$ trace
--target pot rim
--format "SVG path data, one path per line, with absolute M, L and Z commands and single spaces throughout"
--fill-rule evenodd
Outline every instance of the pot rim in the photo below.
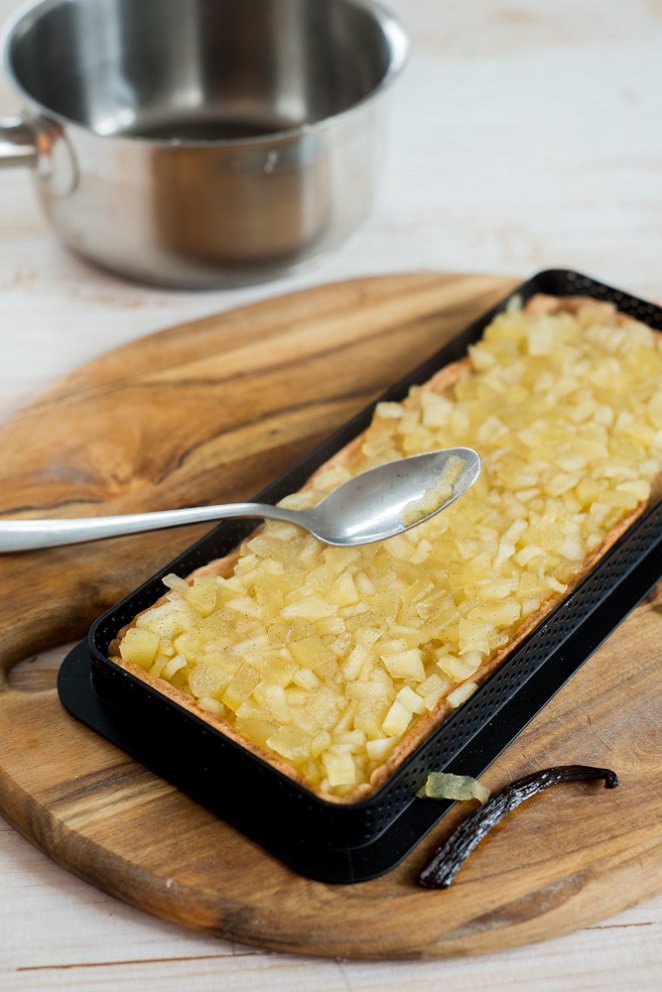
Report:
M 184 148 L 206 147 L 221 148 L 245 148 L 277 143 L 303 137 L 321 130 L 327 130 L 356 113 L 383 94 L 401 73 L 407 62 L 410 44 L 408 35 L 399 17 L 376 0 L 340 0 L 344 4 L 368 11 L 380 27 L 389 47 L 390 58 L 388 68 L 380 81 L 359 100 L 338 112 L 314 121 L 272 132 L 242 137 L 202 139 L 168 139 L 118 133 L 103 133 L 75 119 L 50 108 L 34 97 L 18 78 L 12 65 L 12 45 L 20 29 L 27 30 L 31 24 L 51 9 L 74 1 L 68 0 L 26 0 L 4 23 L 0 29 L 0 57 L 3 70 L 13 87 L 39 116 L 67 127 L 73 127 L 102 140 L 126 141 L 132 145 L 139 144 L 153 147 Z

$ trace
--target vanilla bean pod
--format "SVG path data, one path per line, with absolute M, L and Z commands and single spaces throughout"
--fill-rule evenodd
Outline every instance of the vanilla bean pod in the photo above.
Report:
M 515 781 L 491 797 L 483 806 L 461 823 L 453 833 L 436 852 L 433 858 L 419 876 L 421 886 L 432 888 L 445 888 L 450 885 L 466 859 L 485 836 L 495 826 L 510 812 L 531 797 L 555 784 L 572 781 L 604 779 L 606 789 L 618 786 L 618 778 L 615 772 L 607 769 L 581 765 L 565 765 L 545 769 Z

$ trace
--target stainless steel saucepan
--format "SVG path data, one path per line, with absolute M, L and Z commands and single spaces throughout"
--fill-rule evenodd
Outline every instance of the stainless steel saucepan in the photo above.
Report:
M 42 0 L 19 13 L 4 30 L 4 68 L 23 101 L 21 116 L 0 122 L 0 165 L 30 165 L 41 204 L 61 240 L 76 252 L 116 272 L 143 281 L 179 287 L 235 285 L 267 278 L 340 243 L 364 219 L 373 198 L 382 151 L 383 95 L 404 64 L 408 40 L 398 21 L 371 0 Z

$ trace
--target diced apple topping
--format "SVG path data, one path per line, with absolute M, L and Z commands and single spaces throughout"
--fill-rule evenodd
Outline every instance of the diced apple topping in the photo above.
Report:
M 221 721 L 288 764 L 312 786 L 331 796 L 348 796 L 386 762 L 408 732 L 432 711 L 460 706 L 474 692 L 493 660 L 511 643 L 521 624 L 563 595 L 617 523 L 648 500 L 652 481 L 662 468 L 662 349 L 659 336 L 640 325 L 621 325 L 609 307 L 586 307 L 577 312 L 534 316 L 512 307 L 497 317 L 470 353 L 471 365 L 443 392 L 414 386 L 404 403 L 379 403 L 358 457 L 320 472 L 306 491 L 287 498 L 289 506 L 311 506 L 351 475 L 403 455 L 454 446 L 474 446 L 482 456 L 483 472 L 471 491 L 443 513 L 388 541 L 355 549 L 328 548 L 291 524 L 268 523 L 243 545 L 232 576 L 199 575 L 190 580 L 168 575 L 166 600 L 142 613 L 120 641 L 120 656 L 193 697 L 209 720 Z M 410 509 L 412 523 L 451 492 L 457 467 L 452 465 L 437 487 Z
M 402 522 L 407 526 L 414 524 L 438 510 L 453 494 L 454 486 L 461 474 L 464 467 L 463 461 L 459 456 L 455 455 L 448 459 L 440 476 L 423 494 L 421 498 L 413 501 L 405 507 L 402 516 Z M 429 394 L 423 394 L 424 397 Z
M 126 660 L 130 660 L 141 667 L 148 669 L 154 661 L 160 644 L 160 638 L 158 633 L 144 627 L 133 627 L 126 632 L 120 647 L 121 656 Z

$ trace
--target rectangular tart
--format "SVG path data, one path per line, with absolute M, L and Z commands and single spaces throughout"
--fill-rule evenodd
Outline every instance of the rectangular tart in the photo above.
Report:
M 645 509 L 662 470 L 662 336 L 603 302 L 538 295 L 522 309 L 515 304 L 495 318 L 466 358 L 444 368 L 400 403 L 378 403 L 370 427 L 328 461 L 285 505 L 308 507 L 351 476 L 384 462 L 426 450 L 462 445 L 476 448 L 484 462 L 480 479 L 465 496 L 440 515 L 397 538 L 352 550 L 327 547 L 292 525 L 267 521 L 234 551 L 187 576 L 168 576 L 168 593 L 124 628 L 111 648 L 112 660 L 326 800 L 350 804 L 371 795 L 421 742 L 483 682 L 597 562 Z

